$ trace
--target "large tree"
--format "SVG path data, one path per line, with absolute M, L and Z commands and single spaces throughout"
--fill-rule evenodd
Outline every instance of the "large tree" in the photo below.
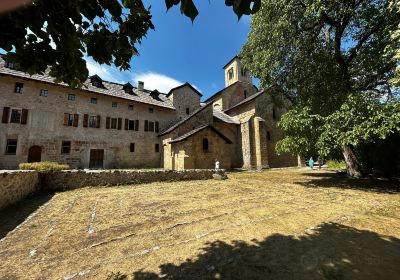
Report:
M 394 1 L 382 0 L 262 0 L 262 8 L 252 19 L 251 31 L 242 50 L 242 56 L 245 64 L 260 81 L 262 86 L 273 85 L 292 102 L 292 109 L 280 120 L 280 126 L 284 129 L 285 137 L 277 146 L 278 152 L 288 151 L 305 154 L 315 147 L 321 155 L 329 155 L 338 149 L 342 151 L 350 175 L 358 177 L 363 174 L 354 149 L 359 145 L 377 138 L 384 138 L 391 134 L 400 132 L 400 112 L 398 90 L 391 81 L 395 81 L 396 68 L 399 64 L 398 53 L 400 42 L 393 39 L 399 30 L 400 18 Z
M 33 0 L 30 4 L 26 4 L 12 11 L 3 12 L 0 16 L 0 47 L 8 52 L 7 59 L 19 63 L 21 69 L 31 74 L 42 73 L 49 67 L 51 75 L 59 81 L 68 83 L 73 86 L 79 86 L 86 80 L 88 73 L 84 56 L 92 57 L 94 61 L 103 64 L 113 64 L 122 70 L 130 70 L 130 61 L 133 56 L 138 54 L 137 46 L 145 36 L 149 29 L 153 29 L 150 7 L 146 8 L 141 0 Z M 255 13 L 260 7 L 261 0 L 225 0 L 226 5 L 231 7 L 238 17 Z M 199 13 L 192 0 L 165 0 L 167 10 L 179 4 L 181 12 L 193 21 Z M 23 3 L 31 1 L 19 1 Z M 6 4 L 5 9 L 10 7 Z

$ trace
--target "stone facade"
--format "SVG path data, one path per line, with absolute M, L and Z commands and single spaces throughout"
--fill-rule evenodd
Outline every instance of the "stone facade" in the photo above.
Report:
M 251 83 L 251 79 L 244 70 L 239 58 L 235 57 L 224 67 L 227 86 L 206 100 L 204 104 L 200 103 L 201 93 L 188 83 L 172 89 L 168 94 L 146 90 L 141 83 L 137 89 L 128 83 L 120 84 L 104 81 L 98 76 L 91 76 L 81 89 L 75 89 L 63 84 L 56 84 L 51 77 L 44 75 L 29 75 L 15 69 L 10 69 L 4 60 L 0 59 L 0 111 L 2 119 L 0 126 L 0 168 L 16 168 L 21 162 L 46 160 L 69 164 L 71 168 L 133 168 L 150 167 L 181 170 L 196 168 L 213 168 L 217 159 L 220 163 L 221 168 L 259 168 L 297 165 L 296 157 L 289 155 L 277 155 L 275 151 L 275 142 L 282 138 L 282 133 L 276 126 L 277 119 L 285 110 L 274 105 L 268 91 L 260 91 Z
M 4 208 L 21 200 L 30 194 L 38 190 L 39 184 L 39 176 L 38 172 L 34 171 L 0 171 L 0 210 Z

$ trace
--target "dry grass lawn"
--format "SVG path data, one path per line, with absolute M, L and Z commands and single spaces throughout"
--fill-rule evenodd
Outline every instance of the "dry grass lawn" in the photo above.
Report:
M 284 169 L 258 172 L 229 173 L 229 179 L 224 181 L 213 180 L 146 184 L 129 186 L 86 188 L 31 198 L 0 213 L 0 279 L 108 279 L 248 279 L 400 279 L 400 187 L 388 182 L 365 180 L 350 180 L 329 171 L 310 171 L 303 169 Z

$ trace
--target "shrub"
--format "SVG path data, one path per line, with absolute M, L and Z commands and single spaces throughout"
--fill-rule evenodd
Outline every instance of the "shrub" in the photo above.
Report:
M 343 161 L 339 161 L 329 160 L 328 162 L 327 160 L 326 166 L 327 164 L 328 168 L 339 169 L 346 169 L 346 163 Z
M 52 173 L 57 171 L 69 169 L 69 166 L 65 164 L 59 164 L 55 162 L 54 162 L 42 161 L 44 162 L 24 163 L 19 164 L 19 168 L 22 170 L 36 170 L 41 173 Z

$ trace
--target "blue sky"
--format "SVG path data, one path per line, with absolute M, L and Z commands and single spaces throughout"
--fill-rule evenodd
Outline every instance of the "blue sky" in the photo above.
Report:
M 222 67 L 235 55 L 240 51 L 241 47 L 246 40 L 250 25 L 250 18 L 243 16 L 239 22 L 231 7 L 226 7 L 223 0 L 195 1 L 200 13 L 192 25 L 190 19 L 181 14 L 178 6 L 173 7 L 167 13 L 164 0 L 144 0 L 147 5 L 151 5 L 151 9 L 155 30 L 150 31 L 147 36 L 138 47 L 140 55 L 131 59 L 131 72 L 120 72 L 117 68 L 104 65 L 100 66 L 88 58 L 88 67 L 91 75 L 95 73 L 106 80 L 113 80 L 119 82 L 130 82 L 136 84 L 138 80 L 144 80 L 145 88 L 166 91 L 171 88 L 187 81 L 199 89 L 204 94 L 203 99 L 224 87 L 224 76 Z

